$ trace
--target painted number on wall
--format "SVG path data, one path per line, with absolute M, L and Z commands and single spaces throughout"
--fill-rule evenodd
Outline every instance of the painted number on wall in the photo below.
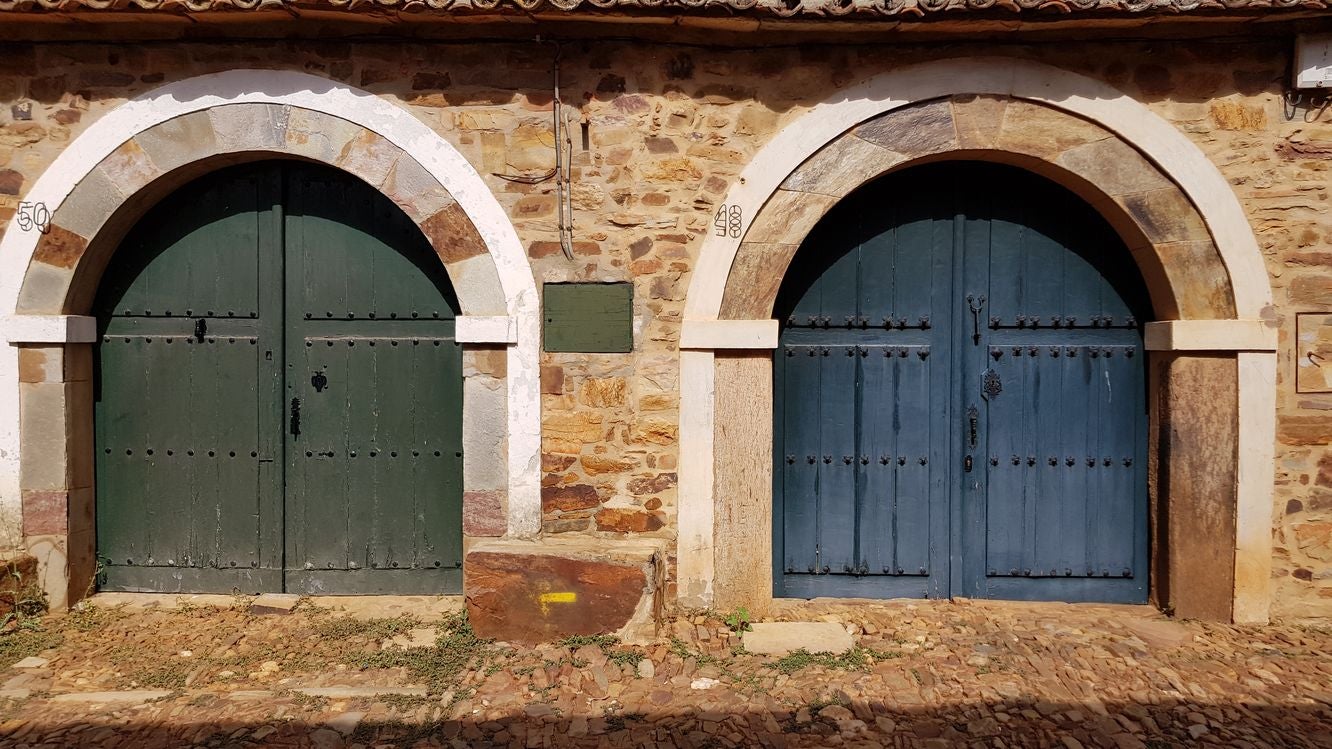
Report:
M 741 238 L 742 234 L 742 222 L 743 216 L 741 207 L 737 205 L 730 205 L 722 204 L 719 209 L 714 220 L 714 227 L 717 237 Z
M 34 229 L 45 235 L 50 229 L 51 213 L 43 202 L 29 202 L 25 201 L 19 203 L 16 218 L 19 227 L 24 231 L 30 231 Z

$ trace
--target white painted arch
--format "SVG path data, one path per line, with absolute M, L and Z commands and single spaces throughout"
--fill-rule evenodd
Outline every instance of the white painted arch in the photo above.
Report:
M 725 196 L 726 206 L 738 206 L 746 220 L 753 218 L 790 174 L 813 154 L 856 125 L 887 112 L 924 101 L 957 95 L 994 95 L 1034 101 L 1092 121 L 1136 147 L 1187 195 L 1205 221 L 1231 280 L 1238 329 L 1261 328 L 1274 303 L 1267 271 L 1242 205 L 1219 170 L 1191 140 L 1143 104 L 1103 81 L 1034 61 L 1001 57 L 967 57 L 921 63 L 875 75 L 832 94 L 787 125 L 755 155 Z M 1261 345 L 1216 346 L 1237 352 L 1239 380 L 1239 445 L 1234 618 L 1238 621 L 1264 621 L 1268 618 L 1275 430 L 1275 335 L 1263 336 Z M 694 446 L 681 454 L 679 477 L 678 587 L 683 603 L 709 606 L 712 599 L 715 466 L 713 462 L 715 388 L 714 352 L 725 346 L 697 345 L 681 351 L 681 444 Z M 749 225 L 740 237 L 708 235 L 702 246 L 686 300 L 682 340 L 702 339 L 719 318 L 726 282 Z
M 136 135 L 176 117 L 230 104 L 259 103 L 294 106 L 341 118 L 381 136 L 414 158 L 451 194 L 481 236 L 495 265 L 513 328 L 507 358 L 509 497 L 508 532 L 516 536 L 534 536 L 540 529 L 540 487 L 539 298 L 525 252 L 507 214 L 471 164 L 452 145 L 408 111 L 370 93 L 339 82 L 296 71 L 244 69 L 194 77 L 173 82 L 137 96 L 99 118 L 62 151 L 22 199 L 46 204 L 53 214 L 77 186 L 103 159 Z M 19 517 L 20 506 L 17 348 L 0 344 L 0 518 Z M 20 289 L 40 237 L 36 231 L 24 231 L 12 221 L 0 241 L 0 343 L 13 341 L 23 321 L 8 319 L 16 314 Z

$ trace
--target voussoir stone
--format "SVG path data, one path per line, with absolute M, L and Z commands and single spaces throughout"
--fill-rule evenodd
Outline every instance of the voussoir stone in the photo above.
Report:
M 841 624 L 834 622 L 770 622 L 753 624 L 751 630 L 743 634 L 742 641 L 746 651 L 767 655 L 785 655 L 798 650 L 814 653 L 843 653 L 854 647 L 854 639 Z

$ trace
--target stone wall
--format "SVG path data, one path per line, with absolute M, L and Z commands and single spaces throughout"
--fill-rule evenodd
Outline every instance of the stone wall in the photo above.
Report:
M 1332 112 L 1287 118 L 1280 95 L 1289 65 L 1289 42 L 1282 40 L 1094 43 L 999 46 L 947 44 L 901 47 L 840 45 L 752 50 L 603 42 L 565 44 L 562 56 L 562 88 L 572 146 L 573 260 L 566 259 L 559 245 L 555 183 L 506 179 L 544 173 L 553 166 L 551 48 L 533 44 L 453 44 L 248 41 L 240 45 L 164 43 L 9 46 L 0 57 L 0 220 L 7 220 L 36 177 L 88 124 L 130 97 L 172 80 L 235 68 L 277 68 L 310 72 L 358 86 L 405 108 L 454 144 L 481 174 L 507 211 L 527 249 L 537 281 L 629 281 L 634 284 L 635 348 L 630 354 L 543 354 L 541 371 L 543 434 L 543 531 L 550 536 L 674 538 L 678 444 L 678 331 L 691 269 L 722 197 L 747 162 L 779 129 L 840 88 L 883 70 L 932 58 L 1000 54 L 1035 59 L 1104 80 L 1138 98 L 1189 136 L 1227 176 L 1248 214 L 1272 275 L 1281 334 L 1276 492 L 1274 617 L 1332 614 L 1332 413 L 1332 395 L 1295 394 L 1294 312 L 1332 311 L 1332 221 L 1326 211 L 1332 180 Z M 467 365 L 478 378 L 501 376 L 502 358 L 478 352 Z M 496 517 L 479 515 L 466 521 L 477 536 L 498 532 Z M 668 566 L 665 600 L 675 597 Z

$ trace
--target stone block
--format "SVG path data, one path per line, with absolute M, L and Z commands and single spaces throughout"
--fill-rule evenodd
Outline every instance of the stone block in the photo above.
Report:
M 349 141 L 364 130 L 359 125 L 335 116 L 298 107 L 291 107 L 285 134 L 285 150 L 294 155 L 304 156 L 325 163 L 334 163 Z
M 23 490 L 22 498 L 23 532 L 25 536 L 34 536 L 58 534 L 63 535 L 68 533 L 68 493 L 64 491 L 37 491 Z
M 482 377 L 473 377 L 464 379 L 463 388 L 464 405 L 463 418 L 463 486 L 469 491 L 492 490 L 507 486 L 507 461 L 503 459 L 507 430 L 506 407 L 507 397 L 502 380 Z
M 1142 230 L 1149 240 L 1154 243 L 1197 241 L 1211 241 L 1211 236 L 1191 202 L 1176 188 L 1172 186 L 1149 192 L 1124 196 L 1119 202 Z
M 108 179 L 124 197 L 130 197 L 161 175 L 163 171 L 152 160 L 134 138 L 124 143 L 102 160 L 97 169 L 105 174 Z
M 1118 138 L 1107 138 L 1069 149 L 1058 156 L 1054 162 L 1094 185 L 1099 190 L 1111 196 L 1154 191 L 1173 186 L 1156 167 L 1149 162 L 1136 150 Z
M 247 151 L 259 149 L 285 150 L 286 132 L 288 121 L 289 109 L 281 105 L 264 103 L 239 103 L 210 108 L 209 113 L 217 147 L 225 151 Z
M 745 236 L 746 242 L 800 244 L 808 233 L 836 202 L 836 198 L 820 194 L 777 190 L 759 212 Z
M 299 603 L 301 596 L 293 594 L 267 593 L 257 597 L 250 605 L 249 612 L 256 615 L 275 614 L 290 614 Z
M 724 319 L 763 319 L 770 316 L 785 272 L 800 245 L 796 243 L 781 243 L 777 244 L 744 242 L 741 246 L 732 267 L 731 277 L 723 297 L 720 316 Z
M 576 485 L 543 487 L 541 491 L 543 511 L 548 512 L 552 511 L 569 512 L 595 507 L 602 502 L 596 489 L 590 485 L 580 484 Z
M 604 508 L 596 513 L 594 517 L 596 524 L 597 530 L 605 532 L 630 533 L 642 533 L 656 531 L 663 527 L 663 523 L 660 517 L 654 513 L 632 508 Z
M 507 516 L 505 511 L 506 499 L 506 492 L 497 490 L 465 491 L 463 497 L 463 533 L 468 536 L 483 537 L 496 537 L 504 535 L 507 529 Z
M 447 270 L 465 315 L 494 316 L 507 314 L 506 300 L 494 260 L 488 254 L 484 253 L 466 259 L 447 263 Z
M 989 95 L 973 96 L 953 96 L 952 101 L 953 116 L 958 139 L 958 148 L 965 150 L 970 149 L 985 150 L 992 149 L 1001 130 L 1009 98 Z
M 821 194 L 840 198 L 865 183 L 885 173 L 893 167 L 907 160 L 905 155 L 884 148 L 852 135 L 846 135 L 829 144 L 809 158 L 782 183 L 781 188 L 785 190 Z
M 67 608 L 69 600 L 68 591 L 67 538 L 59 533 L 50 535 L 26 536 L 24 542 L 28 554 L 37 560 L 35 577 L 39 586 L 46 594 L 49 607 L 54 611 L 61 611 Z
M 853 130 L 855 135 L 881 147 L 901 154 L 911 159 L 955 149 L 957 145 L 957 139 L 950 102 L 944 98 L 899 109 L 867 121 Z
M 476 544 L 468 553 L 464 567 L 464 587 L 470 622 L 478 635 L 518 643 L 545 642 L 572 635 L 615 634 L 627 641 L 641 641 L 655 635 L 664 554 L 657 543 L 609 542 L 605 540 L 561 542 L 549 539 L 539 543 L 493 541 Z
M 381 136 L 367 130 L 363 130 L 346 144 L 336 160 L 336 165 L 355 175 L 376 188 L 381 186 L 396 163 L 403 154 L 402 150 Z
M 22 383 L 20 387 L 20 428 L 23 440 L 20 458 L 20 481 L 23 489 L 59 491 L 67 490 L 68 446 L 67 423 L 68 385 L 61 383 Z
M 798 649 L 811 653 L 843 653 L 854 647 L 854 640 L 842 624 L 834 622 L 771 622 L 751 624 L 752 630 L 742 634 L 742 643 L 747 651 L 763 655 L 786 655 Z
M 88 239 L 95 237 L 108 218 L 123 203 L 124 197 L 104 171 L 96 168 L 82 178 L 70 194 L 55 211 L 52 222 Z
M 62 346 L 42 345 L 19 346 L 18 354 L 19 382 L 24 383 L 62 382 L 64 377 L 64 350 Z
M 33 256 L 34 261 L 61 268 L 71 269 L 75 267 L 87 249 L 88 243 L 82 236 L 59 225 L 53 223 L 49 231 L 40 238 Z
M 51 702 L 60 703 L 91 703 L 114 704 L 138 704 L 169 697 L 173 692 L 166 690 L 122 690 L 120 691 L 88 692 L 78 692 L 53 695 L 49 698 Z
M 1006 108 L 1003 126 L 995 145 L 1000 149 L 1052 161 L 1065 151 L 1089 143 L 1112 137 L 1110 133 L 1087 121 L 1057 109 L 1025 100 L 1011 100 Z
M 33 261 L 24 275 L 17 308 L 18 314 L 59 314 L 63 313 L 67 293 L 73 278 L 73 270 Z
M 420 163 L 410 156 L 404 155 L 394 166 L 384 184 L 384 192 L 415 221 L 420 222 L 435 215 L 439 211 L 449 206 L 457 206 L 449 192 Z
M 218 149 L 211 118 L 207 111 L 199 111 L 173 118 L 137 135 L 135 139 L 156 165 L 164 171 L 169 171 L 215 154 Z
M 488 252 L 487 247 L 461 206 L 450 199 L 420 221 L 422 230 L 429 240 L 442 262 L 447 265 L 460 262 Z
M 10 668 L 20 670 L 45 669 L 49 664 L 49 660 L 35 656 L 29 656 L 15 663 Z

